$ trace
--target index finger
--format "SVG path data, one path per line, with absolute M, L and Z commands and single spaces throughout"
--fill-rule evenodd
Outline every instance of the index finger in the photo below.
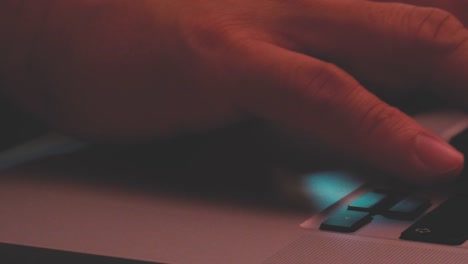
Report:
M 387 104 L 368 91 L 353 78 L 335 65 L 267 43 L 251 44 L 252 53 L 248 73 L 252 82 L 239 103 L 243 109 L 313 141 L 320 142 L 329 148 L 366 162 L 371 166 L 379 168 L 395 176 L 424 183 L 449 179 L 459 173 L 463 165 L 463 156 L 452 147 L 399 110 Z

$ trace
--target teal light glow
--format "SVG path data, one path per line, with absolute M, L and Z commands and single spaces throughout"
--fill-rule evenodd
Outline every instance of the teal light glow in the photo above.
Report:
M 330 206 L 343 198 L 363 185 L 365 182 L 352 173 L 343 171 L 322 171 L 304 175 L 302 183 L 304 193 L 311 201 L 315 208 L 322 210 Z

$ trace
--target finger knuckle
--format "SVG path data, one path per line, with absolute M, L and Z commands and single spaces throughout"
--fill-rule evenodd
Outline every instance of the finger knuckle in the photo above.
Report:
M 460 37 L 459 33 L 464 29 L 463 25 L 455 16 L 448 12 L 437 8 L 425 8 L 411 13 L 412 19 L 409 20 L 410 24 L 410 34 L 414 36 L 419 41 L 437 48 L 448 49 L 456 47 L 460 41 L 459 37 Z
M 223 51 L 239 44 L 247 35 L 241 22 L 227 16 L 221 15 L 213 15 L 196 21 L 192 21 L 189 26 L 186 27 L 185 33 L 188 44 L 194 51 L 208 53 Z
M 347 98 L 353 91 L 357 84 L 352 78 L 348 78 L 336 65 L 329 63 L 322 63 L 321 65 L 304 71 L 304 69 L 300 68 L 295 70 L 302 72 L 299 74 L 294 74 L 295 77 L 299 76 L 303 76 L 303 84 L 299 86 L 306 91 L 301 92 L 312 102 L 313 102 L 315 107 L 319 109 L 333 109 L 342 101 L 339 99 Z
M 404 133 L 405 128 L 404 121 L 401 117 L 402 114 L 400 110 L 394 107 L 389 106 L 380 102 L 376 102 L 368 107 L 361 118 L 360 127 L 359 131 L 363 131 L 362 135 L 365 135 L 366 138 L 370 137 L 371 139 L 375 134 L 387 133 L 389 130 L 393 133 Z

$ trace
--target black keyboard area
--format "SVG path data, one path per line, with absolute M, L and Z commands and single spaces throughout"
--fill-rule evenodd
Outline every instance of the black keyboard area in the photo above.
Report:
M 452 197 L 430 212 L 417 221 L 402 233 L 400 237 L 401 239 L 417 241 L 450 245 L 462 245 L 468 238 L 468 214 L 465 212 L 468 205 L 468 197 L 461 196 L 457 195 L 457 196 Z

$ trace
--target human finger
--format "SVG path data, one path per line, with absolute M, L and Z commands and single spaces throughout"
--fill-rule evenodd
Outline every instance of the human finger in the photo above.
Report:
M 250 89 L 245 90 L 239 104 L 245 109 L 262 118 L 312 139 L 318 139 L 324 144 L 335 150 L 346 153 L 390 173 L 413 181 L 430 182 L 438 180 L 446 180 L 459 173 L 463 165 L 463 156 L 452 147 L 399 110 L 390 106 L 368 91 L 347 73 L 336 66 L 308 56 L 265 43 L 249 45 L 251 57 L 249 65 L 245 65 L 245 72 L 249 77 Z
M 464 0 L 447 0 L 443 1 L 433 0 L 371 0 L 377 2 L 398 2 L 408 4 L 425 7 L 430 7 L 439 8 L 447 11 L 453 14 L 461 20 L 466 27 L 468 24 L 468 1 Z
M 450 83 L 456 82 L 468 86 L 468 81 L 464 73 L 456 75 L 451 74 L 459 64 L 445 59 L 451 57 L 455 49 L 468 39 L 468 32 L 460 21 L 450 13 L 441 9 L 420 7 L 411 5 L 396 3 L 379 3 L 368 1 L 329 2 L 323 3 L 323 12 L 331 15 L 318 15 L 312 16 L 302 15 L 290 26 L 296 29 L 284 33 L 301 45 L 299 51 L 338 65 L 367 86 L 372 88 L 379 96 L 395 95 L 442 89 L 447 94 L 453 91 L 447 88 L 448 83 L 436 83 L 435 79 L 448 80 L 450 75 Z M 440 64 L 442 60 L 446 61 L 444 67 L 449 73 L 440 70 Z M 468 62 L 468 54 L 462 54 L 461 60 Z

